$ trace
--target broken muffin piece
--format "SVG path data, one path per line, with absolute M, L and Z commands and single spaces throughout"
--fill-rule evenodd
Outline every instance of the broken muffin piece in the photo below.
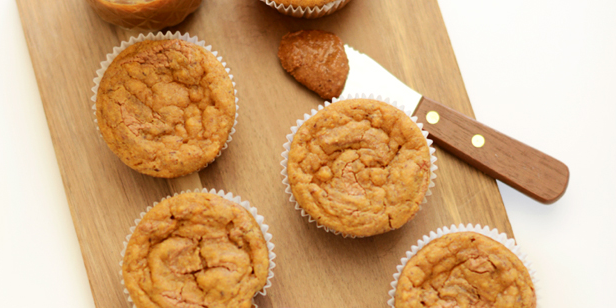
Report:
M 302 30 L 284 35 L 279 48 L 278 56 L 284 69 L 288 72 L 299 82 L 311 90 L 317 93 L 323 99 L 330 100 L 335 97 L 339 97 L 344 88 L 349 71 L 349 66 L 347 56 L 341 39 L 332 33 L 319 30 Z

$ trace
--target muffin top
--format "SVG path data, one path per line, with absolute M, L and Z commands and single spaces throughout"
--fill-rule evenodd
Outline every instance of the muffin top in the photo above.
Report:
M 248 211 L 239 205 L 216 195 L 207 193 L 185 193 L 162 201 L 150 210 L 143 218 L 137 226 L 129 241 L 123 263 L 122 272 L 125 283 L 131 297 L 138 308 L 147 307 L 186 307 L 239 308 L 251 307 L 253 296 L 266 285 L 269 265 L 268 250 L 259 225 Z
M 509 307 L 523 308 L 536 307 L 536 297 L 533 284 L 527 269 L 515 254 L 503 245 L 483 235 L 472 232 L 461 232 L 448 234 L 429 243 L 408 261 L 399 278 L 395 294 L 395 308 L 420 307 L 458 307 L 462 308 L 473 307 L 492 307 L 496 308 Z
M 151 176 L 169 178 L 181 176 L 197 171 L 213 161 L 225 144 L 234 124 L 236 107 L 233 84 L 225 69 L 212 53 L 197 45 L 181 40 L 162 40 L 158 41 L 145 41 L 131 45 L 119 54 L 107 69 L 100 83 L 96 102 L 98 125 L 105 140 L 113 152 L 127 165 L 137 171 Z
M 274 2 L 288 6 L 288 5 L 304 7 L 319 7 L 339 0 L 273 0 Z
M 289 153 L 288 164 L 289 182 L 294 196 L 300 206 L 320 224 L 347 235 L 362 236 L 371 236 L 399 228 L 416 214 L 428 188 L 430 177 L 430 156 L 427 142 L 420 129 L 404 112 L 386 103 L 369 99 L 351 99 L 337 102 L 326 107 L 303 123 L 294 136 Z
M 286 34 L 282 39 L 279 47 L 278 56 L 284 69 L 292 75 L 296 80 L 315 92 L 322 98 L 326 100 L 330 100 L 335 97 L 339 97 L 344 88 L 349 71 L 348 59 L 341 39 L 334 34 L 329 32 L 318 30 L 301 30 L 296 32 Z
M 198 9 L 203 0 L 87 0 L 91 6 L 95 11 L 103 20 L 121 27 L 130 29 L 153 30 L 157 30 L 176 25 L 183 21 L 188 15 Z
M 147 3 L 155 1 L 158 1 L 156 0 L 103 0 L 101 1 L 108 2 L 123 4 L 132 4 Z

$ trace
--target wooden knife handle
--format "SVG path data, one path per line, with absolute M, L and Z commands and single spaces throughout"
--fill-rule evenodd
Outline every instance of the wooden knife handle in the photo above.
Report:
M 567 187 L 569 178 L 569 171 L 566 165 L 550 156 L 543 153 L 482 124 L 473 119 L 439 103 L 423 97 L 413 114 L 418 117 L 418 122 L 424 124 L 424 129 L 429 132 L 429 137 L 442 148 L 458 157 L 483 172 L 503 182 L 540 202 L 547 204 L 553 203 L 563 195 Z

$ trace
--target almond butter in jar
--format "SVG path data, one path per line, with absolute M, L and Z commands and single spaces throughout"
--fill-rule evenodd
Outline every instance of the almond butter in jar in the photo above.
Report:
M 126 29 L 157 30 L 176 25 L 183 21 L 188 15 L 196 10 L 200 5 L 203 0 L 87 0 L 90 5 L 103 20 Z

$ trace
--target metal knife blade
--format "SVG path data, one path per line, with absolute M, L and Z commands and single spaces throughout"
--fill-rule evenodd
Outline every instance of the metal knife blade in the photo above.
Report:
M 542 203 L 553 203 L 563 195 L 568 185 L 569 171 L 566 165 L 550 156 L 482 124 L 444 105 L 423 96 L 399 80 L 371 58 L 347 45 L 344 45 L 350 68 L 348 77 L 341 97 L 358 94 L 372 94 L 387 97 L 401 105 L 408 111 L 415 110 L 413 114 L 418 117 L 418 122 L 424 124 L 423 128 L 428 131 L 432 140 L 439 146 L 485 173 L 507 184 Z
M 422 97 L 422 95 L 412 89 L 398 79 L 370 57 L 345 44 L 345 50 L 349 63 L 349 73 L 341 96 L 345 96 L 361 93 L 387 96 L 393 101 L 405 106 L 405 110 L 410 111 L 414 110 L 417 106 Z

